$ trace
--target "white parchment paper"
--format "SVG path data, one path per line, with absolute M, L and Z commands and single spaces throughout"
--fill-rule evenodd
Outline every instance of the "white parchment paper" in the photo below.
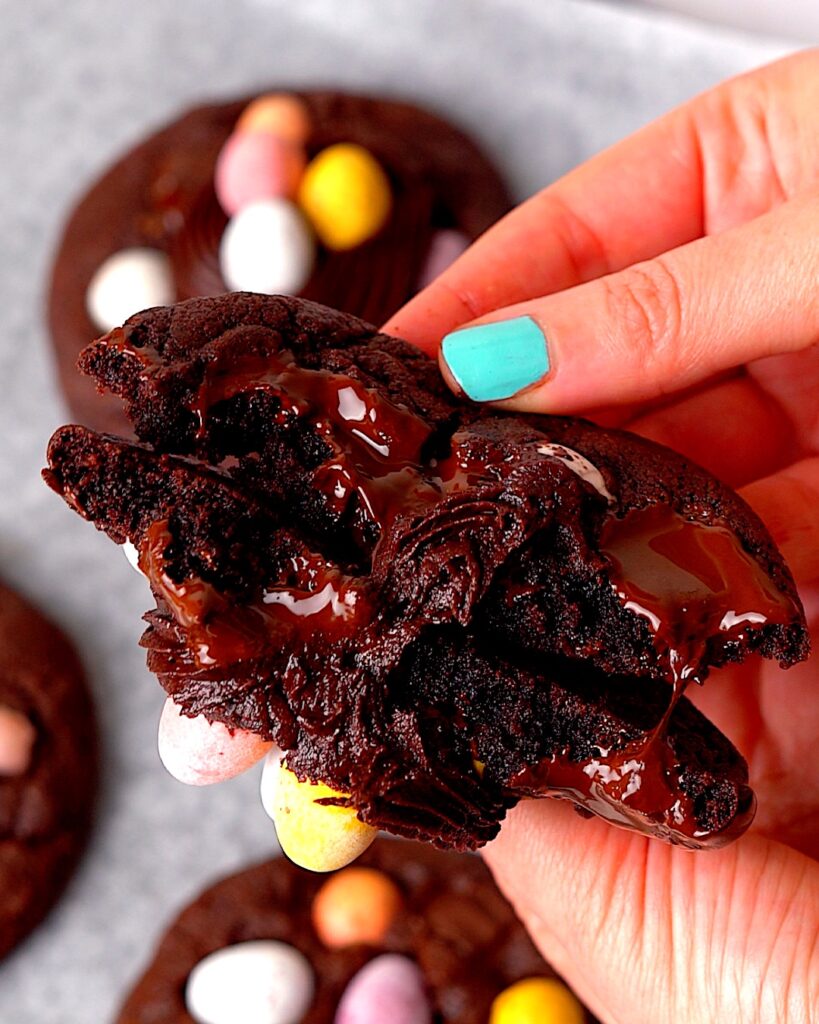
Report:
M 726 76 L 778 55 L 780 46 L 634 8 L 568 0 L 229 0 L 0 0 L 0 139 L 0 572 L 67 628 L 81 650 L 98 703 L 105 750 L 105 780 L 94 838 L 81 870 L 57 909 L 29 941 L 0 965 L 1 1024 L 94 1024 L 111 1020 L 123 991 L 138 973 L 166 920 L 207 882 L 275 849 L 274 831 L 259 806 L 255 773 L 211 790 L 188 790 L 165 774 L 155 753 L 155 730 L 163 695 L 142 664 L 140 615 L 149 603 L 146 585 L 108 541 L 68 511 L 38 478 L 48 435 L 68 415 L 54 386 L 50 351 L 42 323 L 42 296 L 52 250 L 64 212 L 83 185 L 126 145 L 188 103 L 272 84 L 334 85 L 412 98 L 447 114 L 480 138 L 506 171 L 521 198 L 683 99 Z

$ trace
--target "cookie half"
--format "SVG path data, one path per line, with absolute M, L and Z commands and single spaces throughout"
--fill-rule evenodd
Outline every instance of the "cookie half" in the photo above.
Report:
M 90 825 L 97 778 L 97 744 L 93 708 L 76 653 L 61 631 L 12 591 L 0 584 L 0 956 L 8 952 L 39 923 L 59 896 L 82 851 Z
M 349 1019 L 376 1021 L 375 1007 L 397 1021 L 406 1019 L 455 1024 L 486 1024 L 497 997 L 525 979 L 535 979 L 533 999 L 550 1000 L 566 1014 L 545 1018 L 570 1024 L 593 1021 L 539 955 L 480 860 L 472 855 L 446 856 L 428 848 L 380 838 L 356 866 L 325 877 L 302 872 L 283 858 L 272 859 L 225 879 L 203 892 L 169 927 L 145 971 L 128 996 L 117 1018 L 117 1024 L 187 1024 L 220 1019 L 219 1010 L 231 1000 L 235 1019 L 258 1020 L 259 1005 L 269 993 L 256 979 L 255 969 L 275 985 L 283 1012 L 268 1019 L 292 1020 L 294 1024 L 332 1024 L 343 1000 L 370 1003 L 371 1014 Z M 414 997 L 419 1016 L 400 1017 Z M 228 997 L 220 1002 L 219 984 Z
M 561 796 L 609 820 L 689 847 L 720 846 L 745 831 L 755 804 L 742 755 L 682 695 L 715 667 L 756 653 L 787 665 L 806 657 L 809 637 L 792 577 L 760 520 L 732 490 L 667 448 L 578 419 L 506 415 L 458 401 L 447 391 L 431 358 L 347 315 L 301 300 L 238 293 L 145 312 L 84 351 L 82 369 L 124 401 L 139 443 L 66 426 L 52 438 L 46 480 L 72 507 L 119 543 L 133 543 L 156 600 L 143 641 L 150 666 L 184 715 L 200 716 L 276 741 L 292 776 L 331 787 L 330 805 L 351 807 L 370 826 L 456 848 L 476 847 L 494 836 L 507 809 L 522 796 Z
M 406 102 L 326 91 L 269 94 L 195 108 L 139 143 L 93 184 L 68 218 L 53 264 L 47 317 L 56 352 L 59 378 L 72 411 L 79 420 L 99 429 L 127 429 L 117 404 L 96 398 L 92 384 L 76 373 L 76 360 L 85 343 L 144 307 L 240 288 L 296 293 L 381 324 L 460 251 L 510 208 L 509 194 L 497 171 L 471 139 L 441 118 Z

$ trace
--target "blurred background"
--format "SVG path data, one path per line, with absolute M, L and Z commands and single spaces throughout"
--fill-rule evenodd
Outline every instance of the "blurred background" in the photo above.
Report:
M 105 776 L 96 829 L 88 855 L 64 899 L 40 929 L 0 966 L 0 1020 L 17 1024 L 86 1024 L 111 1020 L 120 995 L 137 974 L 168 917 L 210 880 L 274 850 L 274 832 L 259 806 L 255 773 L 211 790 L 187 790 L 164 773 L 156 754 L 155 733 L 163 695 L 142 664 L 140 615 L 149 603 L 147 586 L 105 540 L 68 511 L 38 478 L 47 437 L 68 416 L 56 389 L 43 321 L 43 294 L 53 248 L 69 205 L 115 155 L 188 104 L 269 88 L 317 85 L 409 98 L 442 113 L 475 136 L 506 174 L 521 199 L 595 152 L 721 79 L 819 39 L 819 7 L 814 0 L 661 0 L 640 4 L 583 0 L 303 0 L 139 0 L 1 0 L 4 52 L 0 68 L 3 153 L 0 199 L 0 572 L 66 628 L 81 650 L 97 701 L 105 746 Z

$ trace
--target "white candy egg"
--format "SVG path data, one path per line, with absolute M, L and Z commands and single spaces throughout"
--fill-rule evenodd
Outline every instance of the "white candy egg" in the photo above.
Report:
M 145 247 L 134 247 L 118 251 L 105 260 L 91 279 L 86 296 L 86 307 L 90 318 L 99 330 L 106 332 L 120 325 L 132 315 L 146 308 L 173 303 L 175 296 L 174 284 L 168 257 L 161 251 Z
M 351 979 L 340 1001 L 335 1018 L 335 1024 L 383 1024 L 386 1020 L 392 1024 L 430 1024 L 433 1016 L 426 996 L 423 976 L 417 965 L 406 957 L 396 954 L 384 954 L 372 960 Z
M 211 722 L 203 715 L 192 717 L 183 714 L 181 708 L 169 697 L 163 707 L 158 730 L 158 752 L 165 767 L 174 778 L 188 785 L 201 786 L 214 784 L 233 777 L 249 769 L 264 757 L 271 747 L 272 743 L 247 730 L 230 728 L 219 722 Z
M 311 233 L 302 215 L 293 203 L 281 198 L 272 198 L 247 204 L 230 220 L 222 236 L 219 256 L 222 275 L 230 290 L 252 291 L 267 294 L 296 294 L 304 287 L 312 270 L 315 254 L 315 244 Z
M 190 973 L 185 992 L 186 1007 L 190 1015 L 200 1024 L 298 1024 L 311 1004 L 314 990 L 313 972 L 306 958 L 292 946 L 276 940 L 257 940 L 244 942 L 218 950 L 201 960 Z
M 135 545 L 130 540 L 126 540 L 122 546 L 123 553 L 126 559 L 133 569 L 141 574 L 141 570 L 139 564 L 139 553 Z

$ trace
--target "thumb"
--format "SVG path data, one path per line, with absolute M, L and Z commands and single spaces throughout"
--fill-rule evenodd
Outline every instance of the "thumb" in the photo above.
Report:
M 798 198 L 753 221 L 719 235 L 704 237 L 653 259 L 562 292 L 503 308 L 445 336 L 440 351 L 441 367 L 451 386 L 476 401 L 502 401 L 505 407 L 524 411 L 556 413 L 649 399 L 692 385 L 721 371 L 767 355 L 804 348 L 819 340 L 819 196 Z
M 689 852 L 595 821 L 582 821 L 569 807 L 550 801 L 524 801 L 513 810 L 498 837 L 483 853 L 501 887 L 545 955 L 605 1024 L 674 1024 L 712 1021 L 773 1022 L 791 1024 L 819 1021 L 819 865 L 795 851 L 752 834 L 720 851 Z

